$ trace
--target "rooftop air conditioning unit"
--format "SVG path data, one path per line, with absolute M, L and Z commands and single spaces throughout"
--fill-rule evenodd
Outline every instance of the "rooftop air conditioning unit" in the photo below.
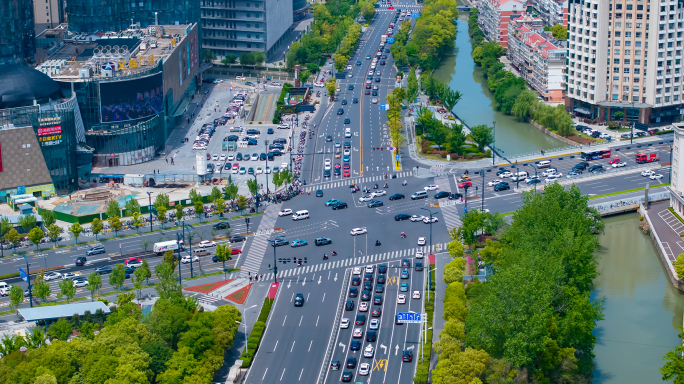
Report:
M 91 68 L 80 68 L 79 71 L 79 78 L 91 78 L 92 74 L 91 72 Z

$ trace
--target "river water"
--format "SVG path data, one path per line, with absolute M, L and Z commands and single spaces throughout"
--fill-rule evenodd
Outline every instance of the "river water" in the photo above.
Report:
M 469 127 L 482 124 L 490 126 L 496 121 L 495 134 L 495 147 L 500 148 L 506 157 L 523 153 L 528 153 L 567 146 L 568 145 L 545 134 L 528 123 L 519 122 L 512 116 L 508 116 L 495 110 L 495 101 L 487 86 L 487 82 L 480 67 L 475 66 L 471 56 L 472 48 L 468 32 L 467 13 L 461 12 L 457 25 L 456 47 L 453 55 L 446 57 L 439 68 L 432 74 L 435 78 L 447 84 L 453 89 L 461 92 L 463 96 L 459 103 L 455 106 L 454 111 Z
M 601 248 L 599 252 L 599 276 L 596 280 L 592 299 L 604 298 L 604 320 L 598 323 L 594 333 L 597 337 L 594 377 L 593 384 L 640 384 L 661 382 L 660 368 L 664 362 L 661 357 L 680 343 L 677 327 L 681 327 L 684 308 L 684 295 L 672 287 L 649 236 L 639 230 L 639 216 L 635 213 L 605 218 L 605 233 L 600 236 Z

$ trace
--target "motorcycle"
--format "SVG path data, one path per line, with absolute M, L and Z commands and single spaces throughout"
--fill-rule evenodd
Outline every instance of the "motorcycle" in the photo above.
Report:
M 374 187 L 374 189 L 378 189 L 378 184 L 375 184 Z

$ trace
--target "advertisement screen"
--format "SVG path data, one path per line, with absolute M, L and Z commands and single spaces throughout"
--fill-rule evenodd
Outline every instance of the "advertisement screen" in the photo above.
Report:
M 133 120 L 153 116 L 161 112 L 163 107 L 163 80 L 162 73 L 158 73 L 147 77 L 139 78 L 126 81 L 110 82 L 104 82 L 100 83 L 100 91 L 101 113 L 102 122 L 112 122 Z

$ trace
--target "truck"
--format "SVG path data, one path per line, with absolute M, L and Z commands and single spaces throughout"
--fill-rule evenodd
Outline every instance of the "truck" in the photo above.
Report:
M 635 155 L 635 159 L 636 163 L 640 164 L 654 162 L 659 161 L 659 154 L 657 153 L 638 153 Z
M 153 248 L 153 252 L 158 256 L 162 255 L 168 251 L 175 251 L 179 249 L 179 245 L 182 250 L 183 241 L 171 240 L 173 241 L 168 241 L 164 242 L 154 243 Z
M 381 43 L 386 43 L 387 41 L 387 35 L 385 34 L 384 33 L 381 37 Z

